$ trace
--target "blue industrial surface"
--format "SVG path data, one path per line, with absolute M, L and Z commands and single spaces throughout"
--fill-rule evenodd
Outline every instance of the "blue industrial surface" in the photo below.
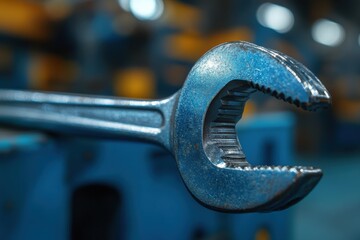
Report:
M 29 224 L 25 222 L 29 215 L 29 210 L 39 205 L 35 198 L 37 190 L 49 200 L 49 198 L 57 199 L 57 193 L 53 195 L 52 189 L 56 191 L 56 184 L 58 183 L 51 178 L 43 176 L 51 175 L 51 166 L 59 162 L 64 162 L 64 154 L 52 141 L 46 140 L 43 134 L 16 133 L 9 137 L 11 139 L 8 150 L 1 153 L 0 158 L 0 231 L 0 239 L 25 239 L 29 239 L 27 235 L 23 235 L 22 238 L 17 238 L 16 236 L 31 229 L 34 224 L 45 221 L 47 223 L 41 232 L 36 232 L 39 236 L 33 239 L 39 239 L 43 233 L 49 230 L 51 220 L 56 222 L 60 221 L 51 215 L 43 216 L 49 213 L 46 207 L 48 205 L 55 207 L 56 201 L 51 201 L 47 201 L 47 205 L 41 205 L 41 210 L 31 214 L 36 219 Z M 0 145 L 4 145 L 7 140 L 1 139 Z M 48 186 L 47 188 L 38 186 L 42 184 Z M 42 141 L 37 140 L 42 137 Z M 16 140 L 20 141 L 16 145 Z M 62 213 L 57 211 L 58 215 Z M 23 144 L 26 142 L 27 146 Z
M 293 230 L 293 240 L 299 240 L 307 239 L 310 240 L 324 239 L 329 240 L 356 240 L 360 239 L 360 227 L 359 229 L 360 217 L 359 213 L 360 207 L 360 193 L 358 185 L 360 181 L 360 170 L 359 151 L 354 153 L 340 154 L 324 157 L 310 157 L 302 156 L 297 158 L 297 164 L 310 164 L 322 168 L 324 174 L 323 178 L 316 189 L 305 199 L 301 203 L 294 207 Z
M 237 124 L 237 128 L 238 136 L 250 164 L 257 165 L 294 165 L 294 134 L 295 116 L 290 113 L 274 113 L 272 114 L 260 114 L 254 117 L 243 119 Z
M 22 143 L 17 145 L 17 150 L 1 154 L 0 167 L 0 187 L 1 191 L 0 202 L 2 206 L 0 214 L 0 239 L 74 239 L 85 231 L 93 236 L 99 234 L 106 239 L 197 239 L 206 238 L 229 239 L 253 239 L 260 229 L 266 229 L 273 239 L 289 239 L 292 214 L 291 210 L 267 214 L 225 214 L 206 209 L 195 201 L 188 193 L 182 182 L 174 160 L 169 153 L 153 145 L 125 142 L 59 138 L 51 139 L 42 134 L 35 134 L 32 138 L 26 133 L 16 132 L 15 137 L 21 142 L 27 138 L 30 148 L 22 147 Z M 249 119 L 238 125 L 238 132 L 249 161 L 254 164 L 291 164 L 293 157 L 293 128 L 294 120 L 291 114 L 274 114 Z M 97 208 L 110 214 L 106 216 L 96 211 Z M 7 141 L 4 137 L 0 144 Z M 108 221 L 108 226 L 101 226 Z

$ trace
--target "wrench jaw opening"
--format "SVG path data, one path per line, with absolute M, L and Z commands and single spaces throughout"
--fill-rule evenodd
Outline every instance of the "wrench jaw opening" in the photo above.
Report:
M 268 166 L 251 166 L 247 161 L 235 131 L 235 125 L 241 118 L 244 107 L 251 94 L 258 90 L 269 93 L 269 89 L 260 88 L 248 81 L 235 80 L 228 83 L 215 97 L 209 106 L 205 117 L 203 133 L 203 138 L 204 150 L 209 161 L 217 167 L 221 169 L 231 169 L 235 171 L 230 174 L 226 174 L 223 180 L 227 182 L 234 182 L 228 178 L 231 176 L 238 179 L 245 178 L 248 183 L 253 185 L 246 192 L 247 196 L 243 198 L 241 204 L 234 199 L 230 203 L 228 198 L 218 202 L 218 204 L 224 204 L 220 208 L 210 204 L 208 207 L 221 211 L 238 212 L 267 212 L 285 209 L 293 205 L 302 199 L 314 188 L 321 178 L 322 174 L 321 170 L 310 167 Z M 257 197 L 260 192 L 266 192 L 265 198 Z M 237 190 L 232 190 L 232 194 L 236 194 Z M 273 184 L 280 180 L 282 183 Z M 255 175 L 249 173 L 257 172 Z M 262 181 L 262 185 L 257 184 Z M 271 190 L 272 186 L 276 188 Z M 233 206 L 236 201 L 237 205 Z
M 251 166 L 247 161 L 235 132 L 235 125 L 241 117 L 246 101 L 255 90 L 263 92 L 307 110 L 313 111 L 326 107 L 330 104 L 330 95 L 321 83 L 306 67 L 281 53 L 244 42 L 232 42 L 215 47 L 202 57 L 195 65 L 186 80 L 180 95 L 175 118 L 174 145 L 176 158 L 180 172 L 187 187 L 194 197 L 205 206 L 219 211 L 230 212 L 266 212 L 284 209 L 296 203 L 306 196 L 316 186 L 322 175 L 321 170 L 308 167 L 266 166 Z
M 205 118 L 203 132 L 203 140 L 204 150 L 210 161 L 215 165 L 221 168 L 227 167 L 232 168 L 249 166 L 249 164 L 246 160 L 246 157 L 238 140 L 236 132 L 235 126 L 242 116 L 246 101 L 247 101 L 252 93 L 256 91 L 256 90 L 252 88 L 248 82 L 244 81 L 236 81 L 236 80 L 228 83 L 214 98 L 208 108 Z

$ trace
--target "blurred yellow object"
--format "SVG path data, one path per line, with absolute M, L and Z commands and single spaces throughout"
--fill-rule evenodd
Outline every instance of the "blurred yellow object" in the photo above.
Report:
M 268 230 L 264 228 L 260 229 L 256 232 L 255 239 L 256 240 L 271 240 L 271 238 L 270 234 Z
M 49 0 L 44 3 L 45 8 L 49 15 L 51 19 L 55 20 L 59 20 L 63 19 L 67 17 L 71 14 L 72 8 L 72 7 L 70 4 L 69 0 Z
M 165 45 L 167 54 L 171 57 L 175 59 L 179 59 L 191 61 L 195 61 L 201 56 L 202 56 L 205 50 L 204 45 L 208 45 L 203 40 L 201 36 L 195 33 L 181 33 L 179 34 L 173 35 L 168 38 Z
M 199 9 L 187 4 L 172 0 L 165 1 L 165 5 L 166 11 L 164 12 L 163 21 L 167 23 L 166 24 L 179 29 L 189 31 L 196 32 L 199 26 L 200 22 L 201 12 Z
M 18 36 L 19 37 L 28 38 L 38 40 L 46 39 L 50 33 L 50 29 L 48 25 L 49 21 L 49 17 L 46 11 L 42 5 L 38 3 L 28 1 L 12 0 L 0 0 L 0 31 L 6 33 Z
M 166 51 L 169 56 L 173 58 L 178 59 L 190 61 L 195 61 L 203 55 L 207 51 L 213 47 L 219 44 L 226 42 L 239 40 L 248 41 L 252 41 L 252 33 L 250 29 L 245 27 L 240 27 L 238 28 L 230 29 L 212 34 L 208 36 L 204 36 L 193 32 L 185 32 L 173 35 L 168 38 L 166 42 Z
M 51 90 L 56 91 L 66 91 L 70 86 L 77 76 L 78 72 L 77 65 L 73 62 L 59 57 L 55 55 L 45 54 L 39 54 L 34 56 L 29 67 L 29 76 L 30 84 L 31 88 L 38 90 L 42 90 L 47 91 Z
M 249 100 L 248 100 L 245 105 L 244 110 L 242 116 L 242 118 L 246 118 L 252 116 L 257 112 L 257 108 L 255 103 L 253 101 Z
M 153 73 L 150 69 L 137 67 L 138 68 L 130 68 L 122 70 L 115 74 L 114 88 L 115 94 L 122 97 L 135 98 L 143 98 L 147 99 L 155 97 L 155 78 Z
M 358 100 L 351 100 L 343 98 L 340 98 L 336 100 L 338 101 L 334 101 L 334 104 L 335 112 L 338 118 L 349 122 L 352 122 L 360 124 L 360 101 Z

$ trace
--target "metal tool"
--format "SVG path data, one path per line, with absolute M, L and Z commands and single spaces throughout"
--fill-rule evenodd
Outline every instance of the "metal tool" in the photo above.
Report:
M 163 146 L 173 154 L 184 182 L 191 194 L 201 203 L 207 207 L 221 211 L 236 212 L 271 211 L 284 209 L 296 203 L 308 194 L 322 177 L 322 170 L 308 167 L 268 166 L 251 166 L 246 159 L 236 135 L 235 125 L 241 117 L 246 102 L 253 92 L 260 91 L 267 93 L 308 110 L 316 110 L 330 105 L 330 96 L 319 80 L 305 67 L 291 58 L 273 50 L 266 49 L 247 42 L 232 42 L 217 46 L 204 55 L 194 66 L 188 76 L 182 89 L 167 99 L 151 101 L 77 95 L 5 90 L 0 90 L 0 121 L 15 125 L 29 126 L 33 128 L 43 129 L 63 134 L 130 139 L 155 142 Z

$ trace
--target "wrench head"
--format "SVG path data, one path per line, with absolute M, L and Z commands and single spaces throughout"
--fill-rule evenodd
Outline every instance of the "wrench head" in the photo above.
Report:
M 266 212 L 284 209 L 294 204 L 303 198 L 315 187 L 322 175 L 322 170 L 310 167 L 269 166 L 251 166 L 246 159 L 235 132 L 235 125 L 240 120 L 246 101 L 254 91 L 261 91 L 298 106 L 311 111 L 327 107 L 330 103 L 330 95 L 322 84 L 306 67 L 284 54 L 245 42 L 232 42 L 220 45 L 212 49 L 201 58 L 194 66 L 188 76 L 181 91 L 177 106 L 175 110 L 173 151 L 183 180 L 188 189 L 195 198 L 205 206 L 216 210 L 228 212 Z

